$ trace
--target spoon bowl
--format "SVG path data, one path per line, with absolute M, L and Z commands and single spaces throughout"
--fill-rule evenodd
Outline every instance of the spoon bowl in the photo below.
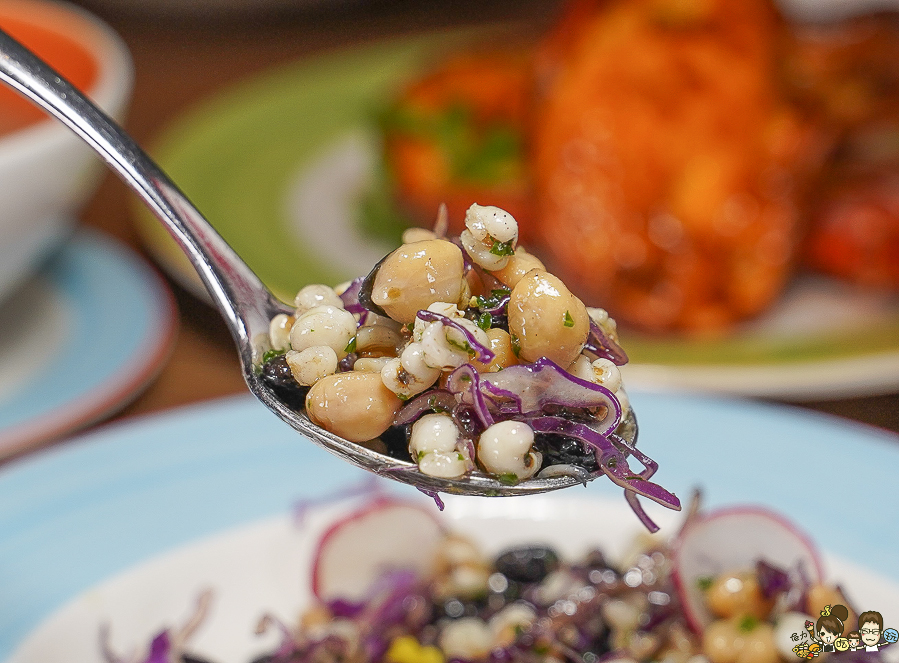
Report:
M 415 463 L 400 461 L 339 437 L 313 424 L 305 414 L 292 409 L 280 401 L 260 377 L 258 369 L 271 318 L 280 313 L 294 314 L 293 308 L 278 300 L 214 229 L 191 202 L 124 130 L 48 65 L 0 29 L 0 79 L 66 125 L 94 149 L 106 162 L 139 196 L 171 234 L 189 259 L 224 318 L 237 346 L 244 377 L 250 391 L 272 412 L 315 444 L 364 469 L 394 480 L 412 485 L 429 494 L 443 493 L 489 496 L 509 496 L 546 492 L 584 483 L 605 474 L 601 472 L 531 478 L 513 486 L 478 471 L 460 479 L 442 479 L 422 474 Z M 624 443 L 632 449 L 636 442 L 637 424 L 631 409 L 621 430 Z

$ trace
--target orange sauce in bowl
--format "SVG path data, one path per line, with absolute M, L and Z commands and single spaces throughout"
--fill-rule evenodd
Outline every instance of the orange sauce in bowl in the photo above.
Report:
M 5 16 L 0 9 L 0 27 L 47 62 L 83 92 L 89 90 L 98 78 L 99 66 L 94 56 L 86 47 L 70 36 L 41 25 L 37 25 L 17 17 Z M 47 118 L 45 112 L 4 84 L 0 82 L 0 137 Z M 34 11 L 42 11 L 36 7 Z

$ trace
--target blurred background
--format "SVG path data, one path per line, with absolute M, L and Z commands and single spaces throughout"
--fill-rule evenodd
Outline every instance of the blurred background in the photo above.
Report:
M 456 223 L 471 200 L 507 207 L 520 221 L 525 242 L 590 305 L 604 306 L 616 320 L 633 362 L 627 383 L 647 389 L 707 391 L 788 403 L 899 431 L 899 22 L 885 3 L 796 0 L 785 7 L 754 0 L 735 5 L 714 0 L 447 2 L 320 0 L 83 0 L 79 3 L 114 28 L 131 54 L 134 80 L 124 126 L 152 154 L 271 287 L 287 299 L 307 281 L 335 282 L 359 273 L 411 223 L 430 225 L 438 203 L 445 200 Z M 176 304 L 180 324 L 164 332 L 153 368 L 91 420 L 127 417 L 245 391 L 232 341 L 183 263 L 124 185 L 107 173 L 78 216 L 83 226 L 101 230 L 157 265 Z
M 0 28 L 35 38 L 34 48 L 90 92 L 150 152 L 269 287 L 287 301 L 310 281 L 335 284 L 368 271 L 410 224 L 429 226 L 444 201 L 456 232 L 470 203 L 502 205 L 517 217 L 524 242 L 588 304 L 609 309 L 630 359 L 623 378 L 640 402 L 642 439 L 661 462 L 660 479 L 685 494 L 699 483 L 717 503 L 759 502 L 783 510 L 834 552 L 882 574 L 865 575 L 882 596 L 864 607 L 890 608 L 896 549 L 883 522 L 893 487 L 899 428 L 899 3 L 856 0 L 740 0 L 453 0 L 83 0 L 65 7 L 42 0 L 0 0 Z M 299 498 L 321 505 L 353 488 L 357 470 L 306 444 L 248 397 L 169 417 L 143 417 L 246 392 L 233 342 L 182 255 L 125 185 L 78 150 L 68 132 L 0 93 L 0 524 L 6 601 L 0 602 L 0 658 L 65 601 L 109 576 L 185 542 L 283 510 Z M 153 582 L 165 619 L 188 604 L 189 583 Z M 824 412 L 881 429 L 837 425 L 831 418 L 792 415 Z M 123 649 L 137 641 L 110 607 Z M 67 638 L 50 637 L 61 660 L 72 660 Z M 91 653 L 97 646 L 92 624 L 77 634 Z M 98 435 L 69 444 L 85 429 Z

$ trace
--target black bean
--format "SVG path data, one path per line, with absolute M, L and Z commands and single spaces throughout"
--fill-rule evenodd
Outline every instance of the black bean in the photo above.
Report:
M 584 445 L 580 440 L 559 435 L 538 433 L 535 437 L 535 446 L 543 455 L 543 467 L 551 465 L 565 464 L 579 466 L 593 473 L 599 469 L 594 451 L 586 449 Z
M 272 391 L 279 400 L 292 409 L 299 410 L 303 408 L 306 394 L 310 388 L 299 385 L 291 372 L 284 355 L 279 355 L 272 358 L 263 365 L 261 373 L 261 379 Z
M 410 425 L 394 426 L 387 429 L 380 437 L 387 449 L 387 455 L 393 458 L 407 461 L 412 460 L 409 450 L 409 438 L 411 431 L 411 423 Z
M 550 573 L 558 568 L 560 563 L 559 557 L 553 549 L 543 546 L 526 546 L 509 550 L 499 555 L 496 560 L 495 565 L 497 571 L 505 575 L 509 580 L 524 583 L 540 582 Z

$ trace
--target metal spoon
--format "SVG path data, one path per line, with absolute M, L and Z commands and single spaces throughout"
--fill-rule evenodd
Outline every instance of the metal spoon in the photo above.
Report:
M 267 335 L 271 318 L 280 313 L 292 314 L 294 310 L 278 300 L 212 227 L 188 199 L 123 129 L 48 65 L 0 29 L 0 79 L 62 122 L 92 147 L 137 194 L 166 227 L 187 255 L 224 318 L 237 345 L 244 377 L 250 390 L 267 408 L 310 440 L 341 458 L 369 471 L 416 487 L 424 491 L 487 496 L 506 496 L 545 492 L 579 484 L 603 474 L 529 479 L 516 485 L 507 485 L 483 473 L 476 473 L 460 479 L 439 479 L 419 472 L 416 464 L 397 460 L 341 438 L 314 425 L 305 414 L 292 410 L 279 401 L 257 374 L 259 338 Z M 624 431 L 629 442 L 636 443 L 637 426 L 631 409 Z

